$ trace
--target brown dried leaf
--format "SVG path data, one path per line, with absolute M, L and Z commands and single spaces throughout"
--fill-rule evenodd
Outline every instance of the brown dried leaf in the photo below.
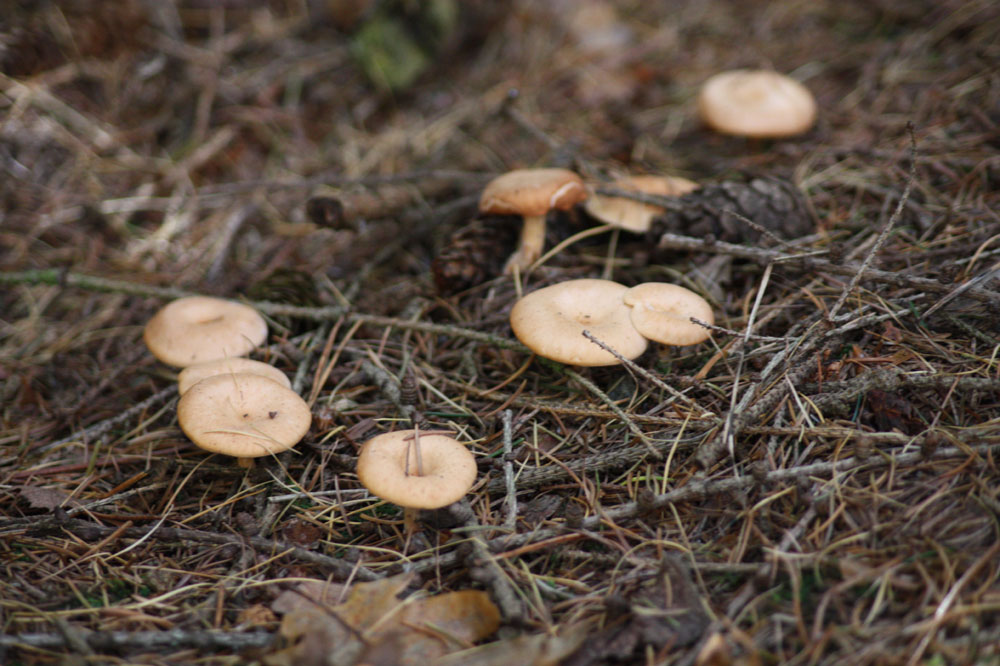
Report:
M 50 511 L 65 504 L 70 497 L 68 493 L 56 488 L 46 488 L 30 486 L 20 489 L 20 498 L 26 501 L 30 508 Z M 79 505 L 79 502 L 70 499 L 67 506 L 74 506 Z
M 356 631 L 338 619 L 334 612 L 318 608 L 308 609 L 303 608 L 284 615 L 279 632 L 289 645 L 289 647 L 266 656 L 261 661 L 267 666 L 331 666 L 355 664 L 366 646 Z
M 399 654 L 399 663 L 419 665 L 457 650 L 469 647 L 475 642 L 491 635 L 498 629 L 500 622 L 500 612 L 485 593 L 477 590 L 462 590 L 420 599 L 406 604 L 385 632 L 372 637 L 373 641 L 380 641 L 391 635 L 399 636 L 398 644 L 404 647 Z
M 478 666 L 508 666 L 513 663 L 522 666 L 555 666 L 561 663 L 578 649 L 592 629 L 592 623 L 583 623 L 563 630 L 556 636 L 546 634 L 528 635 L 491 643 L 448 655 L 430 662 L 435 666 L 464 666 L 469 663 Z
M 367 632 L 379 622 L 390 618 L 400 607 L 402 603 L 398 598 L 413 578 L 413 574 L 401 574 L 389 578 L 353 585 L 346 601 L 333 609 L 343 621 L 360 632 Z
M 240 611 L 237 617 L 237 624 L 246 627 L 263 627 L 271 624 L 277 621 L 277 617 L 272 611 L 262 604 L 255 604 Z
M 413 578 L 411 573 L 390 578 L 353 585 L 345 602 L 335 606 L 329 605 L 340 593 L 329 584 L 319 581 L 302 584 L 296 591 L 283 593 L 272 605 L 272 609 L 286 613 L 279 632 L 291 646 L 264 658 L 266 666 L 343 666 L 361 661 L 371 664 L 422 664 L 489 636 L 499 627 L 499 611 L 484 592 L 476 591 L 458 591 L 430 597 L 402 600 L 398 598 Z
M 319 580 L 310 580 L 301 583 L 294 588 L 281 593 L 271 604 L 271 610 L 282 615 L 298 610 L 316 608 L 318 603 L 321 606 L 332 607 L 341 601 L 344 595 L 344 586 L 338 583 Z

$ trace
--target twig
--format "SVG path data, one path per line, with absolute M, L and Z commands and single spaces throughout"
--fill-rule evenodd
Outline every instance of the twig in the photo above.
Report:
M 105 434 L 120 424 L 128 421 L 151 407 L 172 397 L 177 393 L 177 384 L 172 384 L 120 413 L 85 428 L 59 440 L 42 445 L 35 449 L 36 452 L 43 452 L 74 441 L 90 441 Z
M 374 580 L 382 577 L 364 567 L 353 565 L 346 561 L 273 540 L 260 537 L 247 537 L 180 528 L 131 527 L 123 531 L 119 536 L 131 539 L 143 539 L 152 537 L 158 540 L 173 540 L 220 544 L 250 545 L 257 550 L 275 555 L 279 554 L 328 568 L 343 578 L 353 575 L 361 580 Z M 85 539 L 102 537 L 117 531 L 117 527 L 105 526 L 74 519 L 55 524 Z
M 780 261 L 784 264 L 799 263 L 803 269 L 814 271 L 822 271 L 838 275 L 853 276 L 858 274 L 858 265 L 853 263 L 839 264 L 817 258 L 817 252 L 792 255 L 775 250 L 728 243 L 716 240 L 708 240 L 670 233 L 663 233 L 658 240 L 658 247 L 662 249 L 674 249 L 723 254 L 755 260 L 763 264 L 772 261 Z M 860 273 L 863 279 L 899 287 L 908 287 L 927 292 L 946 294 L 953 288 L 934 279 L 915 276 L 904 273 L 867 268 Z M 980 287 L 969 288 L 965 295 L 978 301 L 1000 305 L 1000 293 Z
M 781 484 L 804 478 L 825 477 L 867 469 L 890 467 L 899 469 L 933 460 L 996 455 L 1000 450 L 1000 442 L 941 448 L 928 455 L 918 452 L 902 453 L 903 448 L 879 451 L 879 455 L 860 460 L 856 456 L 834 461 L 815 463 L 770 471 L 757 480 L 750 476 L 724 478 L 715 480 L 695 480 L 680 488 L 644 500 L 641 506 L 636 502 L 628 502 L 583 519 L 578 529 L 597 530 L 603 522 L 612 524 L 684 501 L 699 500 L 708 496 L 742 491 L 758 483 Z M 535 543 L 557 536 L 560 532 L 555 529 L 541 529 L 531 532 L 493 539 L 486 544 L 495 552 L 518 548 L 528 543 Z M 456 562 L 453 554 L 448 553 L 434 559 L 418 561 L 413 568 L 418 571 L 453 566 Z
M 700 417 L 714 417 L 715 415 L 702 407 L 693 399 L 667 384 L 647 370 L 622 355 L 614 349 L 585 329 L 582 334 L 589 340 L 611 354 L 630 370 L 646 379 L 675 398 L 681 400 L 690 406 L 697 408 L 701 412 Z M 671 404 L 668 400 L 664 405 Z
M 662 453 L 655 447 L 650 439 L 638 426 L 611 398 L 592 382 L 575 371 L 568 367 L 563 367 L 562 371 L 569 377 L 581 384 L 608 406 L 608 407 L 647 448 L 650 453 L 656 457 L 662 456 Z
M 80 636 L 92 650 L 106 654 L 121 650 L 175 650 L 182 649 L 242 651 L 269 647 L 276 640 L 276 635 L 268 632 L 249 632 L 245 633 L 214 631 L 187 631 L 178 628 L 164 631 L 114 632 L 86 632 Z M 44 649 L 55 649 L 67 647 L 69 643 L 66 637 L 58 634 L 26 633 L 24 634 L 0 635 L 0 646 L 7 648 L 29 647 Z
M 504 481 L 506 490 L 505 505 L 505 514 L 504 527 L 513 532 L 516 527 L 518 509 L 515 480 L 513 470 L 513 464 L 511 458 L 513 454 L 512 435 L 512 413 L 510 409 L 502 411 L 504 464 Z
M 825 316 L 829 322 L 838 322 L 837 313 L 857 286 L 876 255 L 881 249 L 893 228 L 900 217 L 910 194 L 915 177 L 916 163 L 915 157 L 916 151 L 916 142 L 912 123 L 908 122 L 907 129 L 910 140 L 910 166 L 905 188 L 895 209 L 849 283 Z

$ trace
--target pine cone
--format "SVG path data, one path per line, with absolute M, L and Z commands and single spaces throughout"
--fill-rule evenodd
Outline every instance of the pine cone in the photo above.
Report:
M 801 193 L 791 182 L 773 178 L 755 178 L 747 182 L 728 182 L 706 185 L 677 199 L 675 204 L 666 213 L 654 220 L 649 235 L 653 243 L 664 233 L 671 232 L 695 237 L 713 235 L 719 240 L 732 243 L 753 242 L 760 240 L 762 233 L 742 219 L 725 211 L 736 213 L 784 240 L 791 240 L 810 233 L 813 228 L 813 222 Z
M 455 233 L 432 263 L 431 269 L 439 293 L 446 295 L 454 294 L 486 281 L 500 274 L 507 259 L 517 246 L 522 220 L 519 216 L 492 216 L 488 218 L 478 218 Z

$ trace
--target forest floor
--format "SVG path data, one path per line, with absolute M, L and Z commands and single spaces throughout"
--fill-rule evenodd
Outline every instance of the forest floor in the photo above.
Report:
M 0 660 L 5 664 L 833 664 L 995 664 L 1000 662 L 1000 8 L 993 0 L 581 2 L 212 0 L 4 2 L 0 27 Z M 459 292 L 435 286 L 431 263 L 474 218 L 482 185 L 510 168 L 571 167 L 593 184 L 628 173 L 667 173 L 708 185 L 764 177 L 792 183 L 807 203 L 810 227 L 796 237 L 726 240 L 676 228 L 659 239 L 607 233 L 570 243 L 520 279 L 493 275 Z M 284 371 L 312 408 L 313 427 L 294 451 L 262 459 L 250 470 L 196 448 L 177 427 L 176 371 L 156 361 L 143 344 L 143 326 L 169 300 L 193 293 L 248 301 L 269 319 L 270 337 L 252 356 Z M 708 342 L 679 349 L 654 344 L 631 368 L 573 368 L 535 358 L 512 336 L 507 315 L 520 293 L 581 276 L 683 283 L 711 301 L 717 326 Z M 454 433 L 477 457 L 479 479 L 464 500 L 405 529 L 403 510 L 364 491 L 353 468 L 361 443 L 412 422 Z M 737 66 L 775 69 L 802 81 L 819 100 L 819 121 L 806 135 L 780 140 L 750 140 L 713 133 L 698 121 L 694 101 L 704 79 Z M 575 210 L 553 221 L 553 233 L 589 222 Z M 477 252 L 502 258 L 510 248 L 478 246 Z M 341 202 L 343 219 L 314 202 Z

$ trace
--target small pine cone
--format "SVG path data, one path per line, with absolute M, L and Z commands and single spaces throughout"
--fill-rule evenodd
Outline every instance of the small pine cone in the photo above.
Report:
M 671 232 L 696 237 L 712 236 L 721 241 L 733 243 L 755 242 L 761 239 L 762 233 L 742 219 L 724 211 L 730 211 L 748 219 L 760 227 L 785 240 L 791 240 L 810 233 L 813 228 L 813 222 L 801 193 L 793 184 L 783 180 L 768 177 L 753 179 L 745 183 L 733 181 L 707 185 L 677 199 L 677 204 L 653 222 L 650 233 L 652 239 L 657 239 L 661 234 Z
M 454 294 L 486 281 L 500 274 L 508 258 L 516 249 L 523 218 L 515 216 L 492 216 L 488 218 L 478 218 L 455 232 L 432 263 L 431 269 L 439 293 L 446 295 Z

